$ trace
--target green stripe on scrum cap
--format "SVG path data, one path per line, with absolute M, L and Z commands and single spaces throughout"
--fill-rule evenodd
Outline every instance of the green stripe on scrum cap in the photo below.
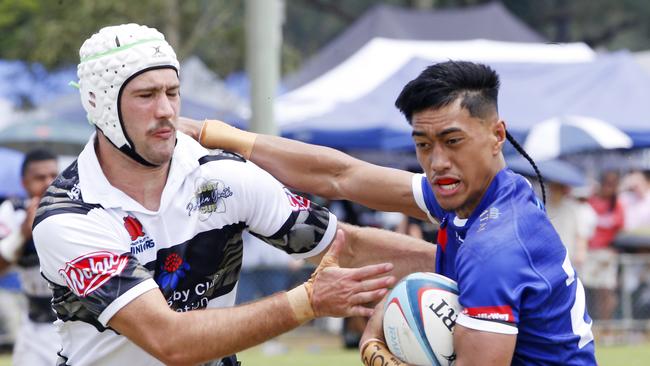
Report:
M 122 51 L 136 46 L 145 43 L 157 41 L 161 41 L 165 42 L 163 38 L 148 38 L 150 39 L 145 39 L 135 42 L 118 47 L 105 51 L 92 55 L 83 58 L 79 61 L 81 63 L 95 59 L 97 59 L 104 56 Z

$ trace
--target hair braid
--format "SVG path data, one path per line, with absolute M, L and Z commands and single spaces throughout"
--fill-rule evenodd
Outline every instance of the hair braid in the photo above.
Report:
M 506 138 L 514 147 L 531 165 L 536 173 L 539 180 L 542 192 L 542 196 L 544 205 L 546 204 L 546 192 L 543 178 L 537 166 L 534 161 L 527 153 L 523 148 L 507 130 L 506 133 Z

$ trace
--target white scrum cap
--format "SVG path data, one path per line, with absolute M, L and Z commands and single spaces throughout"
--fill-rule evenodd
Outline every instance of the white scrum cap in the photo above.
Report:
M 90 123 L 98 127 L 109 140 L 120 150 L 142 164 L 151 165 L 135 152 L 134 147 L 124 129 L 119 108 L 119 98 L 126 83 L 141 73 L 152 69 L 169 68 L 179 71 L 179 63 L 173 49 L 166 41 L 163 34 L 153 28 L 136 24 L 124 24 L 122 25 L 105 27 L 85 41 L 80 50 L 80 61 L 77 72 L 82 103 Z

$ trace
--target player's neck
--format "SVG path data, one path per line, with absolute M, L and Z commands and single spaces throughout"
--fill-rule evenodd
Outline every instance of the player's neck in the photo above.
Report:
M 137 162 L 117 149 L 107 141 L 105 137 L 98 136 L 95 146 L 95 150 L 101 168 L 105 176 L 111 185 L 120 190 L 139 203 L 148 210 L 157 211 L 160 205 L 160 201 L 167 178 L 170 165 L 170 161 L 157 167 L 147 167 Z
M 489 175 L 489 179 L 485 183 L 482 189 L 480 194 L 474 197 L 470 197 L 466 203 L 462 206 L 456 209 L 455 212 L 456 216 L 461 219 L 466 219 L 470 217 L 474 211 L 478 206 L 483 198 L 489 187 L 492 183 L 497 174 L 506 167 L 505 159 L 501 153 L 499 153 L 491 167 L 491 171 Z

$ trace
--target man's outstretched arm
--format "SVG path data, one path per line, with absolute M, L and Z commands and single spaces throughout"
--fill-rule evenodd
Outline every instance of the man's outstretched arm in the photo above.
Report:
M 160 291 L 153 289 L 139 296 L 117 312 L 108 323 L 111 327 L 166 364 L 176 365 L 194 364 L 224 357 L 263 342 L 298 326 L 308 320 L 322 316 L 350 316 L 354 315 L 369 316 L 373 311 L 361 305 L 377 301 L 387 293 L 386 287 L 394 285 L 395 277 L 382 276 L 393 267 L 388 263 L 352 269 L 339 268 L 338 257 L 344 246 L 344 235 L 340 231 L 311 280 L 291 291 L 280 293 L 252 303 L 230 308 L 208 309 L 178 313 L 170 309 Z
M 413 272 L 434 272 L 435 265 L 436 246 L 423 240 L 383 229 L 368 227 L 360 227 L 340 222 L 337 227 L 345 232 L 347 243 L 340 256 L 340 266 L 354 268 L 376 263 L 390 262 L 395 266 L 391 274 L 399 279 Z
M 426 215 L 416 204 L 412 190 L 412 173 L 400 170 L 374 165 L 352 157 L 337 150 L 279 137 L 252 133 L 234 128 L 219 121 L 211 121 L 202 122 L 181 118 L 179 129 L 198 140 L 207 148 L 221 148 L 239 153 L 273 175 L 284 184 L 299 191 L 306 192 L 330 199 L 344 199 L 356 202 L 376 210 L 402 212 L 410 216 L 427 219 Z

